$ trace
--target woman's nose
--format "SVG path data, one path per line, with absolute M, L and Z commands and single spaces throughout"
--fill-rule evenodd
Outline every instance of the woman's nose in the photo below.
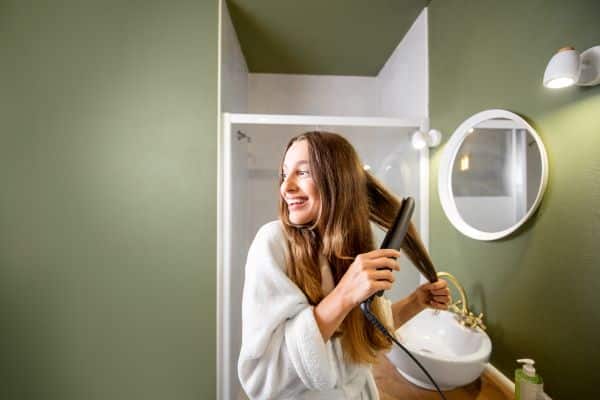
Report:
M 291 176 L 287 176 L 282 183 L 282 190 L 285 192 L 291 192 L 297 190 L 297 186 L 294 180 Z

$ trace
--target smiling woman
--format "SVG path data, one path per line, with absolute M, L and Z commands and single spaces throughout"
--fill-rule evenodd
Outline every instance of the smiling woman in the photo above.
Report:
M 293 170 L 283 170 L 285 155 L 291 138 L 321 126 L 329 130 L 342 132 L 360 157 L 360 174 L 366 168 L 398 197 L 409 195 L 417 199 L 417 209 L 412 220 L 426 239 L 427 215 L 426 199 L 427 179 L 427 153 L 415 152 L 410 143 L 410 135 L 423 121 L 418 119 L 400 118 L 340 117 L 287 115 L 225 114 L 222 154 L 221 209 L 220 241 L 221 245 L 218 288 L 219 298 L 219 348 L 220 362 L 219 385 L 223 398 L 237 397 L 243 390 L 235 367 L 238 363 L 244 333 L 249 329 L 242 326 L 242 310 L 247 305 L 242 303 L 243 291 L 256 274 L 254 267 L 245 267 L 252 240 L 261 227 L 268 231 L 268 222 L 278 219 L 279 202 L 283 199 L 280 192 L 281 174 L 287 172 L 292 183 Z M 320 202 L 327 201 L 330 192 L 335 189 L 349 193 L 351 187 L 345 178 L 343 185 L 329 183 L 338 179 L 324 181 L 319 171 L 330 171 L 334 175 L 348 170 L 339 170 L 340 163 L 328 163 L 334 167 L 311 167 L 311 151 L 309 145 L 307 158 L 298 158 L 309 161 L 308 167 L 298 166 L 295 181 L 300 182 L 307 170 L 319 190 Z M 393 288 L 385 292 L 388 298 L 396 300 L 408 297 L 419 284 L 419 272 L 409 265 L 406 256 L 402 255 L 399 260 L 405 267 L 395 273 Z M 280 299 L 263 291 L 263 301 L 257 325 L 271 315 Z M 317 265 L 321 267 L 322 287 L 331 288 L 336 286 L 329 263 L 322 258 Z M 385 232 L 371 222 L 371 239 L 377 248 L 380 244 Z M 290 286 L 287 275 L 283 284 L 289 289 L 287 295 L 301 292 L 297 285 Z M 238 139 L 237 130 L 252 138 L 251 142 Z M 281 273 L 276 271 L 260 283 L 269 286 L 274 275 Z M 315 148 L 320 149 L 315 157 L 322 158 L 321 153 L 328 147 L 318 143 Z M 286 271 L 285 259 L 277 267 Z M 285 236 L 280 235 L 276 241 L 286 242 Z M 300 302 L 307 303 L 306 299 L 296 298 Z M 267 262 L 263 259 L 252 262 Z M 283 254 L 290 252 L 285 248 Z M 339 337 L 332 341 L 339 342 Z
M 279 202 L 279 220 L 265 224 L 258 232 L 249 250 L 245 271 L 242 307 L 242 344 L 238 364 L 240 382 L 249 397 L 258 399 L 285 398 L 378 399 L 378 392 L 370 368 L 380 350 L 388 350 L 391 344 L 386 337 L 365 319 L 357 305 L 377 292 L 390 289 L 400 268 L 396 260 L 401 253 L 392 249 L 375 249 L 370 221 L 386 229 L 390 228 L 401 202 L 364 168 L 353 146 L 341 135 L 324 132 L 308 132 L 292 138 L 287 145 L 281 165 Z M 409 297 L 392 304 L 384 297 L 376 297 L 371 306 L 373 313 L 391 332 L 425 308 L 447 309 L 449 294 L 445 281 L 440 281 L 420 286 Z M 420 245 L 415 249 L 402 247 L 414 264 L 428 256 L 412 223 L 407 235 Z

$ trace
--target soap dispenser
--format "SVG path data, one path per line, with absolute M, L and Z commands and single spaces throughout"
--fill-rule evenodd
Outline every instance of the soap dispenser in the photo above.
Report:
M 518 359 L 517 362 L 524 364 L 523 367 L 515 370 L 515 400 L 536 400 L 539 395 L 543 393 L 543 382 L 541 376 L 536 373 L 534 366 L 534 360 L 530 359 Z

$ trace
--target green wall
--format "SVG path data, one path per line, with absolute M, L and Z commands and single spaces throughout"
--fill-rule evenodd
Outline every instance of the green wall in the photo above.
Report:
M 443 212 L 437 194 L 437 173 L 443 145 L 432 154 L 431 205 L 431 242 L 432 254 L 440 269 L 455 273 L 464 285 L 476 310 L 484 312 L 493 344 L 492 363 L 512 378 L 516 358 L 527 356 L 535 358 L 549 394 L 556 399 L 596 398 L 600 351 L 597 343 L 600 330 L 600 313 L 597 305 L 600 300 L 600 138 L 600 86 L 589 88 L 577 87 L 554 91 L 544 88 L 541 81 L 546 64 L 557 48 L 572 44 L 580 50 L 600 44 L 600 3 L 596 0 L 565 2 L 561 0 L 512 0 L 508 1 L 433 0 L 429 9 L 430 59 L 430 111 L 432 126 L 443 131 L 447 139 L 464 119 L 477 112 L 492 108 L 504 108 L 522 115 L 534 125 L 546 145 L 550 165 L 548 189 L 538 212 L 525 226 L 508 238 L 492 242 L 477 241 L 462 235 L 450 223 Z
M 376 76 L 423 9 L 431 0 L 368 0 L 290 0 L 226 0 L 250 73 L 275 73 L 298 74 Z
M 0 284 L 0 399 L 215 399 L 216 295 L 217 60 L 218 1 L 77 1 L 0 1 Z

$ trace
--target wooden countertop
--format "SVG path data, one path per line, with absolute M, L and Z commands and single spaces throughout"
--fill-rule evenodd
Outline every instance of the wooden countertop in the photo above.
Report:
M 425 400 L 441 400 L 437 392 L 423 389 L 409 382 L 400 374 L 392 363 L 382 354 L 378 357 L 378 361 L 373 367 L 373 373 L 379 392 L 381 400 L 410 400 L 414 399 Z M 478 380 L 466 386 L 452 390 L 443 392 L 447 400 L 511 400 L 514 398 L 513 394 L 505 391 L 489 376 L 484 373 Z

